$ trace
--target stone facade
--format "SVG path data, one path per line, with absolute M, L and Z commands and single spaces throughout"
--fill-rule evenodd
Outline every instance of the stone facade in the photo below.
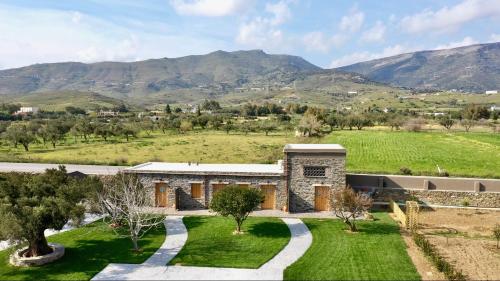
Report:
M 306 153 L 288 152 L 285 156 L 285 160 L 288 188 L 289 186 L 289 208 L 291 212 L 295 212 L 314 211 L 315 207 L 315 186 L 329 186 L 331 191 L 345 186 L 345 154 L 333 153 Z M 315 167 L 325 167 L 325 176 L 321 177 L 308 177 L 304 175 L 304 167 L 308 166 Z
M 247 184 L 251 187 L 257 188 L 262 185 L 272 185 L 276 186 L 275 195 L 275 204 L 274 209 L 283 209 L 287 204 L 287 196 L 282 176 L 271 176 L 259 174 L 251 174 L 243 176 L 239 175 L 204 175 L 166 174 L 140 174 L 141 180 L 145 188 L 149 190 L 152 204 L 154 204 L 155 198 L 155 188 L 156 184 L 164 184 L 167 189 L 168 198 L 167 203 L 167 207 L 181 209 L 201 209 L 208 208 L 213 192 L 213 184 Z M 192 198 L 191 193 L 191 183 L 201 184 L 202 190 L 202 196 L 199 198 Z

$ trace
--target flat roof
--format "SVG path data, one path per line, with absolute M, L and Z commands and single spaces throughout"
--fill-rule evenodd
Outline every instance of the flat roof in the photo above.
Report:
M 280 162 L 276 164 L 216 164 L 176 163 L 154 162 L 149 162 L 126 169 L 126 171 L 141 173 L 160 173 L 183 174 L 250 174 L 248 173 L 265 174 L 278 175 L 283 173 L 283 168 Z
M 284 148 L 284 152 L 309 152 L 316 153 L 327 152 L 340 153 L 344 154 L 346 153 L 346 149 L 342 146 L 338 144 L 286 144 Z

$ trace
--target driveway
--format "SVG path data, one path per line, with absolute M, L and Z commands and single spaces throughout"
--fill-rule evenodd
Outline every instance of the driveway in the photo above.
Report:
M 167 216 L 165 220 L 167 235 L 165 242 L 155 254 L 142 264 L 111 264 L 95 276 L 92 280 L 283 280 L 283 270 L 296 261 L 305 253 L 312 243 L 312 235 L 307 227 L 300 219 L 294 218 L 282 218 L 289 228 L 291 233 L 291 237 L 289 243 L 272 259 L 257 269 L 244 269 L 209 267 L 177 266 L 166 265 L 182 248 L 187 239 L 187 230 L 182 221 L 182 216 Z

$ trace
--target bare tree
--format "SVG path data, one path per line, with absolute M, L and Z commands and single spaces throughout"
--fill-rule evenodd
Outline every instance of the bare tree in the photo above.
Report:
M 132 241 L 134 250 L 139 251 L 138 240 L 152 228 L 163 222 L 164 218 L 161 216 L 153 215 L 146 212 L 147 208 L 151 206 L 152 200 L 137 176 L 130 174 L 119 173 L 115 176 L 103 180 L 103 187 L 98 193 L 97 197 L 99 206 L 102 212 L 107 215 L 108 220 L 119 229 L 127 229 L 127 235 Z M 116 231 L 121 236 L 120 232 Z
M 336 217 L 342 219 L 344 223 L 348 225 L 351 231 L 356 232 L 357 230 L 355 222 L 356 218 L 359 217 L 371 207 L 372 203 L 372 199 L 366 195 L 361 193 L 357 193 L 350 187 L 348 186 L 338 190 L 333 191 L 333 201 L 334 199 L 332 210 Z

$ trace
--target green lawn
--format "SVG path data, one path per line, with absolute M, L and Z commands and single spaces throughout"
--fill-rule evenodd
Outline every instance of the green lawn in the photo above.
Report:
M 94 139 L 87 143 L 78 142 L 74 144 L 73 138 L 68 138 L 65 145 L 60 145 L 54 150 L 48 145 L 37 144 L 32 146 L 30 152 L 26 153 L 21 146 L 16 149 L 4 144 L 0 148 L 0 161 L 45 162 L 129 165 L 152 161 L 220 163 L 273 163 L 283 157 L 283 146 L 287 143 L 316 142 L 325 143 L 339 143 L 347 147 L 347 170 L 350 172 L 398 174 L 401 167 L 408 167 L 416 174 L 433 175 L 437 173 L 436 164 L 454 176 L 489 177 L 500 178 L 500 170 L 495 168 L 500 166 L 500 135 L 491 133 L 467 133 L 457 132 L 449 133 L 436 131 L 415 133 L 402 131 L 394 132 L 386 130 L 368 130 L 336 131 L 322 138 L 297 138 L 277 132 L 267 136 L 262 133 L 245 135 L 232 132 L 228 136 L 225 132 L 215 131 L 199 131 L 182 134 L 154 132 L 150 137 L 143 137 L 126 142 L 120 139 L 105 143 L 99 139 Z
M 242 228 L 245 234 L 241 235 L 232 235 L 235 228 L 234 220 L 218 216 L 214 217 L 196 217 L 184 217 L 183 220 L 188 230 L 189 235 L 187 242 L 180 252 L 169 264 L 176 264 L 198 266 L 245 268 L 258 268 L 277 254 L 288 242 L 290 238 L 290 233 L 288 228 L 284 222 L 277 218 L 271 218 L 249 217 L 244 223 Z
M 139 254 L 132 251 L 132 245 L 129 238 L 118 238 L 110 228 L 102 222 L 96 222 L 89 225 L 73 230 L 51 236 L 48 238 L 49 242 L 56 242 L 65 245 L 65 254 L 63 258 L 53 263 L 41 267 L 23 268 L 12 267 L 8 263 L 8 259 L 12 249 L 0 251 L 0 280 L 88 280 L 110 263 L 142 263 L 148 258 L 158 249 L 165 239 L 165 230 L 163 224 L 159 227 L 150 231 L 140 240 L 139 244 L 143 251 Z
M 347 170 L 351 172 L 382 173 L 397 173 L 401 167 L 408 167 L 416 174 L 432 175 L 437 173 L 436 165 L 448 171 L 450 175 L 459 176 L 486 177 L 500 177 L 500 170 L 495 168 L 500 166 L 500 135 L 489 133 L 460 133 L 426 132 L 415 133 L 409 132 L 367 131 L 350 131 L 334 132 L 325 138 L 323 142 L 332 143 L 339 143 L 347 148 Z
M 406 246 L 399 233 L 399 226 L 385 213 L 374 213 L 376 221 L 358 222 L 360 232 L 354 234 L 345 231 L 345 226 L 340 220 L 324 219 L 303 219 L 313 235 L 313 242 L 306 254 L 295 263 L 286 269 L 284 275 L 286 280 L 419 280 L 420 277 L 406 252 Z

